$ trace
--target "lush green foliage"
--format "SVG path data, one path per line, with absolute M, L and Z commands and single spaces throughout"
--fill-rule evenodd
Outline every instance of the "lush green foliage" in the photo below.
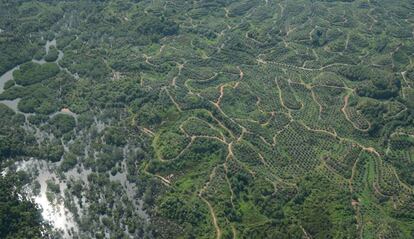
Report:
M 59 72 L 59 67 L 55 64 L 47 64 L 41 65 L 34 63 L 30 62 L 24 64 L 20 66 L 19 70 L 16 70 L 13 74 L 15 82 L 20 85 L 25 86 L 41 82 L 41 81 L 45 80 L 54 76 Z
M 77 226 L 70 234 L 83 238 L 277 238 L 414 238 L 414 43 L 413 39 L 414 3 L 410 0 L 328 0 L 310 1 L 253 0 L 139 1 L 132 0 L 76 1 L 4 1 L 0 3 L 0 74 L 18 67 L 0 95 L 0 163 L 14 171 L 14 162 L 25 160 L 46 161 L 54 178 L 47 182 L 48 197 L 56 202 L 63 199 Z M 35 169 L 31 179 L 36 182 Z
M 39 210 L 33 202 L 20 192 L 25 180 L 25 175 L 21 174 L 17 175 L 8 175 L 0 177 L 0 237 L 7 239 L 42 238 L 47 238 L 48 236 L 47 230 L 48 226 L 44 224 Z

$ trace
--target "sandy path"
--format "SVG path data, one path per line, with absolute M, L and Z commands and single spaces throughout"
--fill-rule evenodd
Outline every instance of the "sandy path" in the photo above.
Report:
M 347 121 L 349 121 L 355 129 L 360 131 L 367 132 L 371 127 L 369 121 L 368 123 L 369 127 L 366 129 L 362 129 L 358 127 L 355 124 L 350 118 L 346 110 L 346 109 L 348 106 L 349 96 L 350 96 L 349 94 L 344 97 L 344 104 L 342 108 L 341 107 L 341 111 L 344 115 Z

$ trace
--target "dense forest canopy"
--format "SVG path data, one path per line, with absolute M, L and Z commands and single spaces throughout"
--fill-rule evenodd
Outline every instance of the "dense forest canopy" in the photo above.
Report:
M 193 0 L 32 0 L 0 1 L 0 178 L 0 238 L 329 238 L 414 238 L 414 2 L 410 0 Z

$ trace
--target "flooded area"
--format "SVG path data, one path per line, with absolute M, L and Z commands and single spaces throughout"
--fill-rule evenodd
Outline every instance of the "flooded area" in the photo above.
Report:
M 87 192 L 82 191 L 80 198 L 74 195 L 67 195 L 72 192 L 70 189 L 74 182 L 81 182 L 84 187 L 83 190 L 87 190 L 97 185 L 89 185 L 88 176 L 94 173 L 91 168 L 85 168 L 80 157 L 76 158 L 77 162 L 66 171 L 63 171 L 61 166 L 66 154 L 73 154 L 70 148 L 74 141 L 86 137 L 84 149 L 85 153 L 83 160 L 92 160 L 86 159 L 88 155 L 92 155 L 93 160 L 98 160 L 97 155 L 101 152 L 98 150 L 94 150 L 87 141 L 91 136 L 89 131 L 80 131 L 70 139 L 57 138 L 54 134 L 37 125 L 30 124 L 27 117 L 36 113 L 23 113 L 18 109 L 18 105 L 21 99 L 17 98 L 12 100 L 0 100 L 0 103 L 4 104 L 15 112 L 25 116 L 26 122 L 21 127 L 32 134 L 38 145 L 46 145 L 57 140 L 61 141 L 64 153 L 59 162 L 52 163 L 41 158 L 30 158 L 29 160 L 17 162 L 13 167 L 7 168 L 0 173 L 5 176 L 10 170 L 25 171 L 32 177 L 32 183 L 24 187 L 27 194 L 41 208 L 43 218 L 47 221 L 60 233 L 63 238 L 72 238 L 77 235 L 81 235 L 80 229 L 78 222 L 90 217 L 90 205 L 97 203 L 102 203 L 102 198 L 92 200 L 87 196 Z M 149 216 L 143 209 L 143 201 L 137 197 L 138 186 L 130 182 L 127 177 L 128 173 L 126 161 L 128 154 L 135 150 L 127 145 L 124 149 L 122 162 L 119 162 L 120 170 L 113 175 L 108 173 L 104 176 L 109 177 L 109 181 L 122 186 L 122 193 L 115 196 L 120 198 L 124 196 L 131 202 L 136 214 L 147 222 L 149 221 Z M 95 129 L 98 134 L 101 134 L 110 123 L 95 115 L 91 127 Z M 4 92 L 4 87 L 7 82 L 13 80 L 13 72 L 19 69 L 19 65 L 0 76 L 0 94 Z M 64 114 L 72 116 L 78 125 L 78 115 L 69 108 L 65 107 L 47 116 L 51 118 L 59 114 Z M 58 49 L 58 57 L 55 62 L 62 71 L 64 71 L 71 75 L 75 80 L 79 78 L 78 74 L 73 74 L 67 69 L 60 66 L 59 62 L 64 56 L 63 52 Z M 47 54 L 52 46 L 56 48 L 56 40 L 46 41 L 45 48 Z M 39 64 L 46 64 L 45 58 L 40 60 L 32 60 L 32 62 Z M 128 231 L 124 225 L 125 233 L 131 237 L 134 237 Z M 98 220 L 97 224 L 103 223 Z M 109 235 L 107 231 L 104 235 Z
M 19 65 L 0 76 L 0 94 L 4 92 L 5 91 L 4 87 L 6 83 L 7 82 L 14 79 L 13 76 L 13 72 L 19 69 L 21 65 Z M 30 114 L 24 113 L 18 110 L 18 104 L 21 99 L 17 98 L 18 99 L 10 100 L 0 100 L 0 104 L 1 102 L 17 113 L 23 114 L 27 118 L 28 115 L 32 115 L 34 114 Z M 80 79 L 79 78 L 78 74 L 73 74 L 66 69 L 67 68 L 63 68 L 59 65 L 59 61 L 64 57 L 64 53 L 62 51 L 58 50 L 58 58 L 54 61 L 58 66 L 61 70 L 65 71 L 76 79 Z M 59 111 L 49 115 L 49 117 L 52 117 L 56 115 L 61 113 L 63 114 L 67 114 L 73 116 L 77 121 L 77 114 L 72 112 L 69 108 L 63 108 Z M 56 39 L 54 39 L 54 40 L 46 42 L 45 46 L 46 56 L 49 52 L 51 47 L 56 47 Z M 39 64 L 43 64 L 47 63 L 47 61 L 43 59 L 39 60 L 32 59 L 32 62 Z
M 4 87 L 7 81 L 13 80 L 13 72 L 19 69 L 21 65 L 19 65 L 0 76 L 0 94 L 4 92 Z M 1 100 L 0 103 L 4 104 L 15 111 L 16 112 L 21 113 L 23 113 L 18 111 L 17 106 L 20 99 L 18 98 L 19 99 L 9 100 Z M 57 47 L 56 46 L 56 39 L 55 39 L 51 41 L 47 41 L 45 45 L 46 55 L 49 51 L 51 46 Z M 58 64 L 59 61 L 63 58 L 64 54 L 61 50 L 57 51 L 59 52 L 58 59 L 54 62 Z M 44 59 L 38 60 L 33 59 L 32 62 L 39 64 L 43 64 L 47 62 Z M 68 70 L 62 68 L 58 65 L 63 70 L 67 71 Z
M 61 170 L 62 160 L 55 163 L 40 159 L 34 158 L 30 158 L 29 160 L 16 162 L 12 168 L 7 168 L 1 173 L 5 175 L 7 172 L 18 171 L 24 171 L 30 175 L 33 182 L 25 186 L 25 191 L 41 209 L 43 218 L 53 226 L 60 233 L 63 238 L 73 238 L 74 235 L 80 235 L 78 223 L 90 216 L 91 206 L 102 201 L 101 195 L 97 201 L 89 197 L 87 192 L 98 185 L 90 182 L 88 178 L 91 174 L 95 174 L 95 178 L 97 172 L 85 167 L 82 162 L 78 161 L 76 165 L 66 171 Z M 131 202 L 135 212 L 146 222 L 149 222 L 150 218 L 148 214 L 143 210 L 143 201 L 137 196 L 138 186 L 128 180 L 128 173 L 127 159 L 135 149 L 127 144 L 123 149 L 123 159 L 119 163 L 119 169 L 115 174 L 107 173 L 108 180 L 122 187 L 121 193 L 115 196 L 121 198 L 124 196 Z M 71 189 L 75 183 L 80 183 L 83 188 L 80 194 L 73 195 Z M 42 138 L 44 140 L 54 135 L 44 135 L 42 130 L 36 128 L 36 138 Z M 65 143 L 62 139 L 62 143 L 65 152 L 70 152 L 70 148 L 75 140 L 70 140 Z M 97 120 L 94 127 L 103 128 L 106 126 Z M 91 149 L 90 145 L 85 145 L 85 156 Z M 96 157 L 99 152 L 93 151 L 92 155 Z M 133 237 L 126 229 L 125 233 Z M 32 128 L 27 130 L 33 130 Z
M 18 69 L 19 69 L 20 66 L 17 66 L 12 69 L 8 71 L 1 76 L 0 77 L 0 94 L 4 92 L 4 86 L 6 82 L 13 79 L 13 72 Z
M 16 166 L 18 171 L 24 171 L 30 174 L 33 179 L 34 185 L 27 185 L 26 189 L 27 193 L 41 209 L 43 218 L 51 224 L 56 229 L 61 232 L 63 238 L 71 238 L 73 233 L 76 232 L 78 227 L 74 220 L 73 214 L 65 207 L 64 202 L 65 198 L 64 193 L 67 188 L 66 182 L 59 180 L 55 172 L 56 168 L 58 164 L 32 158 L 31 160 L 18 162 Z M 21 65 L 19 65 L 0 76 L 0 94 L 4 92 L 4 87 L 7 81 L 13 80 L 13 72 L 19 69 Z M 19 98 L 12 100 L 1 100 L 0 103 L 4 104 L 17 113 L 20 113 L 26 116 L 34 114 L 21 113 L 18 109 Z M 87 182 L 87 174 L 91 172 L 87 170 L 82 170 L 81 173 L 73 170 L 66 173 L 65 176 L 74 178 L 75 177 Z M 49 137 L 47 134 L 36 127 L 35 129 L 29 126 L 25 125 L 25 130 L 35 130 L 35 137 L 44 139 Z M 68 109 L 64 108 L 48 116 L 52 117 L 58 114 L 68 114 L 77 118 L 77 115 Z M 45 46 L 47 55 L 51 46 L 56 46 L 56 40 L 47 41 Z M 58 192 L 51 192 L 48 188 L 48 184 L 52 183 L 58 186 Z M 43 64 L 47 62 L 44 59 L 40 60 L 31 60 L 38 64 Z M 59 51 L 58 59 L 54 62 L 56 63 L 63 58 L 63 52 Z M 1 173 L 3 175 L 7 174 L 8 169 L 4 169 Z M 38 143 L 40 142 L 38 138 Z
M 80 218 L 88 214 L 90 203 L 97 203 L 87 201 L 86 197 L 78 198 L 72 194 L 69 200 L 64 196 L 68 189 L 69 182 L 81 181 L 86 189 L 94 186 L 89 184 L 88 177 L 92 172 L 91 168 L 86 170 L 82 164 L 76 166 L 66 172 L 59 171 L 59 167 L 62 162 L 53 163 L 32 158 L 30 160 L 18 162 L 15 165 L 16 171 L 24 171 L 30 175 L 33 182 L 25 187 L 25 191 L 41 209 L 43 218 L 53 226 L 57 230 L 60 232 L 63 238 L 71 238 L 79 232 L 79 227 L 73 212 Z M 121 164 L 122 170 L 114 175 L 109 174 L 109 180 L 120 184 L 123 188 L 123 192 L 132 203 L 138 215 L 146 221 L 149 222 L 149 217 L 143 209 L 143 201 L 136 197 L 137 187 L 134 183 L 129 182 L 127 178 L 127 167 L 124 159 Z M 64 205 L 73 204 L 72 212 Z M 7 169 L 0 173 L 5 174 L 11 170 Z
M 45 45 L 46 56 L 49 52 L 51 47 L 56 47 L 56 39 L 51 40 L 53 41 L 47 41 Z M 63 58 L 64 54 L 62 51 L 58 50 L 58 58 L 53 62 L 56 63 L 57 63 Z M 44 59 L 36 60 L 37 59 L 32 59 L 32 62 L 39 64 L 43 64 L 48 62 Z M 63 69 L 62 67 L 61 69 Z
M 17 165 L 17 171 L 25 171 L 31 174 L 38 187 L 27 187 L 27 192 L 33 199 L 35 203 L 39 205 L 42 210 L 42 216 L 47 221 L 56 229 L 62 232 L 62 236 L 65 238 L 71 238 L 72 233 L 77 231 L 77 226 L 74 220 L 72 213 L 64 207 L 64 192 L 67 187 L 65 183 L 59 181 L 57 175 L 52 171 L 53 165 L 43 160 L 30 159 L 32 160 L 20 162 Z M 48 184 L 52 183 L 58 185 L 59 193 L 51 193 L 48 189 Z
M 136 195 L 137 188 L 135 184 L 130 182 L 127 178 L 127 171 L 126 158 L 128 153 L 129 147 L 127 144 L 124 148 L 123 153 L 124 158 L 122 162 L 121 163 L 121 167 L 122 171 L 118 172 L 114 175 L 110 175 L 110 180 L 113 181 L 118 181 L 123 187 L 126 192 L 127 195 L 129 200 L 133 202 L 134 206 L 137 211 L 138 214 L 147 221 L 149 220 L 149 216 L 147 214 L 143 209 L 143 200 L 139 200 L 135 199 Z
M 13 73 L 14 71 L 19 69 L 20 67 L 20 65 L 19 65 L 8 71 L 1 76 L 0 77 L 0 94 L 4 92 L 4 86 L 7 81 L 13 80 Z M 0 103 L 2 103 L 4 104 L 16 112 L 18 112 L 17 106 L 20 99 L 18 98 L 19 99 L 9 100 L 1 100 Z

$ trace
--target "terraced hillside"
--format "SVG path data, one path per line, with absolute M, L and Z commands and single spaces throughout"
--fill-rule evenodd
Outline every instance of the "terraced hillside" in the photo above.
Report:
M 367 238 L 414 238 L 414 2 L 410 0 L 296 0 L 201 0 L 187 1 L 157 0 L 136 0 L 22 1 L 0 1 L 0 160 L 4 180 L 17 170 L 25 195 L 43 208 L 43 218 L 50 221 L 49 235 L 67 238 Z

